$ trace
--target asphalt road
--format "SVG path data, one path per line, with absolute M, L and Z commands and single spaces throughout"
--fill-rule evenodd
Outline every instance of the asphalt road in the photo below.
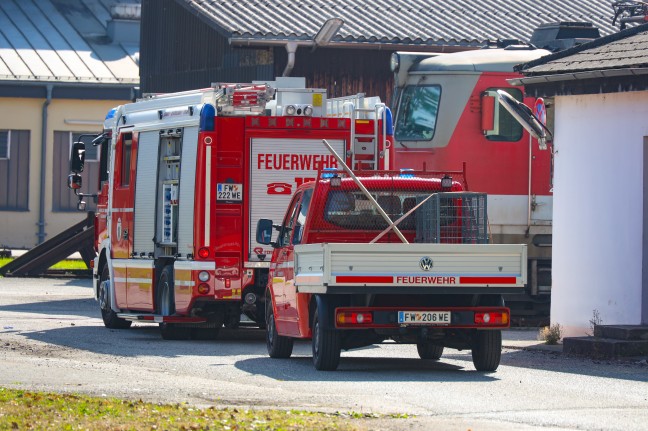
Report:
M 50 391 L 60 391 L 133 398 L 163 402 L 187 402 L 198 405 L 298 408 L 330 412 L 396 413 L 414 416 L 407 419 L 369 420 L 366 427 L 375 429 L 520 430 L 542 429 L 631 430 L 648 429 L 648 367 L 644 361 L 604 361 L 567 357 L 559 352 L 519 348 L 533 343 L 535 331 L 506 331 L 502 366 L 494 374 L 474 371 L 470 353 L 448 349 L 438 363 L 419 360 L 415 346 L 388 344 L 344 353 L 337 372 L 318 372 L 312 367 L 309 343 L 297 343 L 292 359 L 277 360 L 267 357 L 262 331 L 250 328 L 224 331 L 217 341 L 163 341 L 155 325 L 135 325 L 129 330 L 109 330 L 103 327 L 97 304 L 93 299 L 89 280 L 67 279 L 0 279 L 0 386 Z

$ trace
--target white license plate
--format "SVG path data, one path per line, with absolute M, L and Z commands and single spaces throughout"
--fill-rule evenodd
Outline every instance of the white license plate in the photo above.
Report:
M 448 311 L 398 311 L 398 323 L 403 324 L 440 325 L 447 325 L 451 323 L 451 313 Z
M 242 184 L 222 183 L 217 183 L 217 200 L 238 201 L 242 201 L 242 193 L 243 189 Z

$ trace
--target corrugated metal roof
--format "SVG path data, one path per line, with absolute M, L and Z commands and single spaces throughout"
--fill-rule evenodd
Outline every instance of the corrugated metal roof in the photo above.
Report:
M 522 71 L 526 76 L 539 75 L 560 74 L 600 70 L 643 68 L 648 68 L 648 23 L 639 26 L 548 56 L 522 66 Z
M 541 2 L 536 0 L 438 0 L 432 1 L 410 0 L 343 0 L 335 1 L 313 0 L 276 0 L 270 1 L 250 0 L 176 0 L 195 12 L 237 44 L 246 41 L 311 40 L 325 21 L 336 16 L 344 20 L 344 24 L 333 40 L 333 44 L 352 43 L 389 44 L 419 46 L 482 46 L 487 40 L 508 39 L 529 40 L 534 29 L 540 24 L 561 21 L 584 21 L 591 22 L 600 29 L 603 36 L 617 31 L 612 22 L 614 14 L 610 0 L 546 0 Z
M 110 8 L 119 0 L 1 0 L 0 5 L 0 81 L 27 81 L 117 84 L 137 84 L 139 80 L 139 68 L 137 62 L 140 47 L 111 43 L 107 36 L 107 24 L 110 19 Z M 130 0 L 132 4 L 138 0 Z

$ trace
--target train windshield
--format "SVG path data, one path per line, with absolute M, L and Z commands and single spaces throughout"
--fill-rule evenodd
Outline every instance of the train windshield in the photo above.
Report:
M 431 141 L 434 135 L 437 121 L 438 111 L 441 94 L 441 87 L 438 85 L 429 85 L 425 86 L 408 86 L 404 88 L 397 114 L 395 133 L 395 139 L 401 141 Z

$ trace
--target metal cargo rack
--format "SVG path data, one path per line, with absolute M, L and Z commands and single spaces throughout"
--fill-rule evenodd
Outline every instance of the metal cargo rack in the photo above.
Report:
M 418 208 L 416 219 L 416 242 L 423 243 L 479 244 L 489 244 L 487 210 L 487 195 L 483 193 L 465 192 L 441 192 L 436 193 Z M 419 203 L 423 198 L 419 197 Z

